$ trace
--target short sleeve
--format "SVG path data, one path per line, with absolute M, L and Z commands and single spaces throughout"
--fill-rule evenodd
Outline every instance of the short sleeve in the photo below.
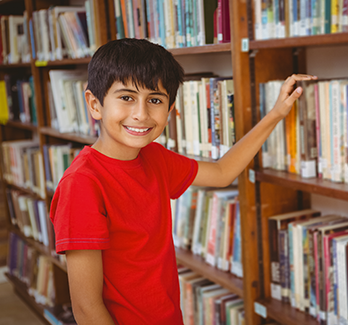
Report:
M 54 225 L 56 240 L 56 249 L 57 253 L 63 253 L 67 250 L 76 250 L 85 249 L 102 250 L 110 247 L 109 238 L 108 223 L 103 201 L 103 196 L 101 190 L 96 181 L 83 174 L 75 173 L 63 178 L 59 184 L 53 198 L 50 211 L 50 217 Z
M 198 163 L 194 160 L 164 148 L 165 162 L 168 170 L 169 182 L 169 191 L 171 199 L 176 199 L 183 194 L 186 190 L 192 183 L 197 175 L 198 169 Z

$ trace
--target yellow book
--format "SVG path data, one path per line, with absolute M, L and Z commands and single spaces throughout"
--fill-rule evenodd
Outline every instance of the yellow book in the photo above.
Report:
M 339 12 L 339 0 L 331 0 L 331 33 L 336 33 L 338 32 L 339 18 L 338 14 Z
M 1 80 L 0 83 L 0 123 L 2 124 L 6 124 L 9 118 L 9 111 L 7 99 L 6 88 L 5 81 Z

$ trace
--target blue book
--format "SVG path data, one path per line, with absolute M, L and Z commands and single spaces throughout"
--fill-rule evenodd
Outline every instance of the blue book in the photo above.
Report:
M 32 52 L 32 59 L 36 59 L 35 42 L 34 37 L 33 24 L 32 17 L 29 21 L 29 28 L 30 40 Z
M 159 23 L 159 27 L 160 45 L 163 45 L 161 46 L 166 47 L 166 33 L 164 17 L 165 17 L 164 12 L 164 0 L 158 0 L 158 11 Z

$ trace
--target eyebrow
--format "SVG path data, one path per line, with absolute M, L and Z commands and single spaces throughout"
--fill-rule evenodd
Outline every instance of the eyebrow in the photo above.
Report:
M 132 89 L 124 88 L 120 88 L 122 89 L 118 89 L 114 91 L 114 93 L 125 92 L 123 91 L 130 92 L 136 94 L 139 92 Z M 167 98 L 169 98 L 169 96 L 165 93 L 157 91 L 155 92 L 151 92 L 151 95 L 155 95 L 164 96 Z

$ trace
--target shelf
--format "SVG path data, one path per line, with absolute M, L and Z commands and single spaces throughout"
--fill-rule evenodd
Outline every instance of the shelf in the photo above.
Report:
M 27 285 L 14 276 L 10 275 L 9 273 L 5 273 L 5 274 L 9 281 L 14 287 L 15 291 L 34 312 L 47 324 L 49 324 L 49 322 L 45 319 L 43 315 L 44 311 L 44 307 L 36 303 L 35 299 L 31 296 L 30 296 L 28 292 Z
M 50 261 L 61 269 L 65 271 L 67 271 L 67 269 L 66 265 L 62 264 L 59 260 L 52 256 L 49 247 L 46 246 L 29 237 L 27 237 L 16 227 L 12 225 L 9 229 L 10 231 L 14 233 L 21 238 L 36 250 L 43 255 L 47 256 L 50 260 Z
M 49 127 L 41 127 L 39 130 L 41 134 L 51 136 L 56 138 L 68 140 L 85 144 L 93 144 L 97 139 L 97 137 L 90 136 L 74 133 L 62 133 L 57 130 L 54 129 Z
M 175 248 L 176 252 L 176 258 L 178 263 L 183 265 L 198 273 L 216 283 L 224 287 L 241 297 L 243 297 L 243 279 L 239 278 L 228 272 L 222 271 L 208 264 L 204 261 L 202 257 L 193 254 L 189 251 L 179 248 Z
M 273 299 L 266 299 L 264 300 L 260 300 L 256 302 L 260 304 L 265 307 L 267 312 L 267 316 L 284 325 L 297 325 L 301 324 L 312 325 L 319 325 L 318 321 L 308 314 L 297 310 L 289 304 Z
M 31 67 L 31 63 L 18 63 L 14 64 L 0 64 L 0 70 L 14 69 L 23 68 L 29 68 Z
M 277 39 L 261 40 L 257 40 L 249 41 L 249 49 L 253 50 L 256 49 L 279 48 L 303 47 L 318 46 L 341 45 L 348 44 L 348 33 L 336 33 L 330 34 L 307 36 Z
M 190 47 L 178 48 L 168 49 L 168 51 L 172 53 L 174 56 L 187 55 L 205 54 L 210 53 L 226 52 L 230 52 L 231 50 L 231 44 L 229 43 L 221 43 L 219 44 L 211 44 L 200 46 Z
M 91 59 L 91 57 L 86 57 L 88 58 L 71 59 L 67 59 L 51 61 L 35 61 L 35 66 L 39 68 L 52 67 L 58 66 L 75 65 L 84 65 L 89 63 Z
M 257 181 L 269 183 L 286 187 L 301 191 L 317 194 L 325 196 L 342 200 L 348 200 L 348 184 L 339 183 L 335 183 L 328 180 L 324 180 L 316 178 L 307 179 L 295 174 L 288 173 L 283 171 L 278 171 L 269 169 L 265 169 L 261 171 L 256 171 L 256 179 Z
M 13 188 L 31 196 L 36 199 L 43 200 L 45 199 L 33 191 L 31 189 L 19 186 L 11 183 L 5 180 L 4 181 L 5 185 Z
M 19 121 L 16 121 L 8 120 L 6 124 L 4 124 L 4 126 L 8 126 L 20 129 L 30 130 L 33 131 L 37 131 L 37 126 L 31 123 L 23 123 Z

